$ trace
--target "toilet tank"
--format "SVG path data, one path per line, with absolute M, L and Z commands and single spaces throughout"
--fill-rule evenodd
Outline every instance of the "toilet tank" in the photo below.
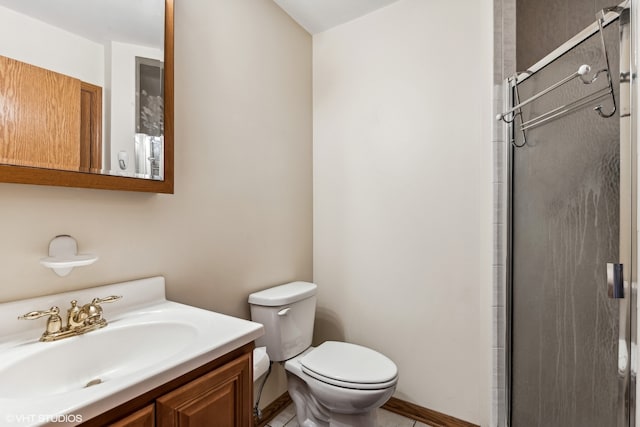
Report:
M 316 284 L 298 281 L 266 289 L 249 295 L 249 301 L 252 320 L 264 325 L 265 334 L 256 341 L 256 346 L 266 346 L 270 361 L 282 361 L 287 360 L 301 353 L 311 345 L 314 325 L 316 302 Z

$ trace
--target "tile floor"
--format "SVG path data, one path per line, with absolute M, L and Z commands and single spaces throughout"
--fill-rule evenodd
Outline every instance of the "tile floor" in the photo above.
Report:
M 379 409 L 378 416 L 378 427 L 431 427 L 429 425 L 404 417 L 383 409 Z M 293 404 L 291 404 L 276 416 L 266 427 L 300 427 L 295 417 L 295 409 Z

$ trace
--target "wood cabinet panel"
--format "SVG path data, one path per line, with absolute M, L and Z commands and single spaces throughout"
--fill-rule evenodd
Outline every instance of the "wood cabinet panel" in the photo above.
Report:
M 81 82 L 80 139 L 79 143 L 80 153 L 80 171 L 87 172 L 94 172 L 99 173 L 102 169 L 102 88 L 85 82 Z
M 108 425 L 111 427 L 155 427 L 155 421 L 154 406 L 155 405 L 151 404 L 120 420 L 116 422 Z
M 4 82 L 0 89 L 0 163 L 78 171 L 80 164 L 80 153 L 79 149 L 80 129 L 81 82 L 77 79 L 5 57 L 0 56 L 0 81 Z
M 245 354 L 233 361 L 157 399 L 156 404 L 156 422 L 158 427 L 249 427 L 251 423 L 251 404 L 252 400 L 251 375 L 251 354 Z

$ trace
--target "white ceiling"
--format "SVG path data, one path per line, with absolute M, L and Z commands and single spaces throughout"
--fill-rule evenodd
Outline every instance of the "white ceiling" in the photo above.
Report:
M 352 20 L 395 2 L 399 0 L 273 0 L 283 9 L 296 21 L 311 34 L 322 32 L 333 27 Z
M 101 43 L 111 40 L 164 49 L 164 0 L 0 0 L 0 5 L 89 39 Z
M 101 43 L 111 40 L 159 48 L 163 48 L 164 20 L 164 0 L 0 0 L 0 5 L 66 30 Z M 395 2 L 399 0 L 273 0 L 278 5 L 311 34 L 319 33 L 333 27 L 352 20 Z

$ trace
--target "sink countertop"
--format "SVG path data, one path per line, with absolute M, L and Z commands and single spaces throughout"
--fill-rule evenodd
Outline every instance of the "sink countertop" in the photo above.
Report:
M 90 419 L 238 348 L 263 335 L 264 330 L 261 324 L 165 300 L 164 277 L 145 279 L 0 304 L 0 426 L 32 426 L 45 425 L 50 422 L 56 426 L 71 426 Z M 74 298 L 82 305 L 95 297 L 105 297 L 110 295 L 123 295 L 121 300 L 103 305 L 104 317 L 110 322 L 107 327 L 79 336 L 52 342 L 38 342 L 45 327 L 47 317 L 36 320 L 17 320 L 17 316 L 33 310 L 42 310 L 57 305 L 66 324 L 66 310 Z M 139 350 L 141 354 L 137 360 L 102 368 L 95 358 L 108 362 L 112 358 L 129 354 L 134 358 Z M 107 350 L 83 359 L 83 350 L 90 354 L 91 344 L 106 346 Z M 85 380 L 93 375 L 105 380 L 101 383 L 85 388 Z M 143 348 L 145 342 L 151 343 L 159 351 L 150 351 L 149 347 Z M 57 376 L 64 379 L 63 384 L 53 384 Z M 83 369 L 96 370 L 86 375 L 82 375 Z M 65 358 L 69 352 L 68 365 L 58 359 Z M 52 366 L 43 366 L 42 360 L 51 362 Z M 109 347 L 115 341 L 113 354 Z

